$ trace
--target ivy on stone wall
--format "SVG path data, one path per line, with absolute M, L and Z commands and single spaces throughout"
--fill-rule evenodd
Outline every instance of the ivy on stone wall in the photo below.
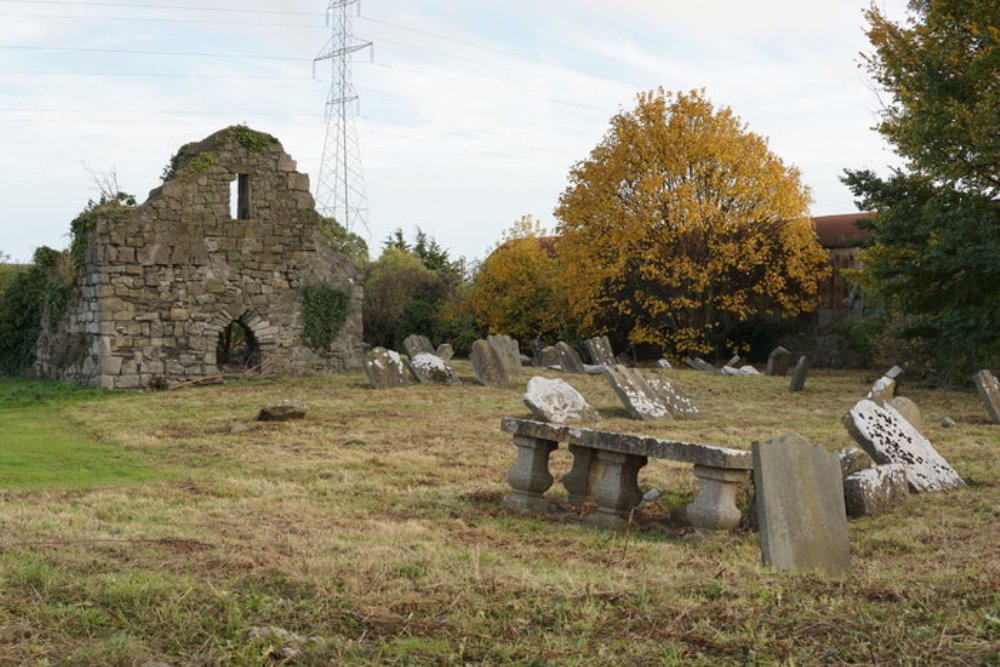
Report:
M 102 218 L 120 219 L 125 216 L 128 208 L 135 206 L 137 202 L 135 196 L 124 192 L 117 192 L 112 199 L 102 193 L 99 201 L 90 200 L 85 208 L 71 223 L 70 233 L 71 237 L 70 253 L 75 267 L 79 267 L 83 262 L 87 247 L 87 241 L 89 233 L 96 225 L 98 220 Z
M 228 130 L 238 143 L 248 150 L 255 151 L 261 151 L 277 141 L 274 137 L 268 134 L 256 131 L 242 124 L 233 126 Z
M 327 349 L 340 331 L 346 321 L 350 299 L 347 293 L 327 285 L 304 285 L 300 291 L 304 322 L 303 339 L 308 346 L 317 352 Z

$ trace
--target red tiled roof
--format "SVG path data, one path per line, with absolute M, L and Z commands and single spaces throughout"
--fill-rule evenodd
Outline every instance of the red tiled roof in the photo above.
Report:
M 869 212 L 859 212 L 846 214 L 822 216 L 812 218 L 821 245 L 826 248 L 848 247 L 868 238 L 870 234 L 869 230 L 858 228 L 854 223 L 873 214 Z

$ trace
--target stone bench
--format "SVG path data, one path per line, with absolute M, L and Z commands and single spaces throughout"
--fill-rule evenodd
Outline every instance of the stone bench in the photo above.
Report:
M 512 434 L 518 457 L 507 475 L 512 490 L 502 501 L 503 507 L 522 512 L 542 512 L 550 507 L 543 497 L 554 481 L 548 467 L 549 455 L 562 443 L 566 443 L 573 457 L 572 469 L 561 480 L 569 495 L 569 502 L 578 504 L 593 496 L 599 508 L 585 520 L 598 525 L 612 527 L 625 523 L 631 510 L 643 499 L 637 481 L 638 471 L 647 464 L 649 457 L 691 463 L 698 482 L 697 497 L 687 508 L 687 518 L 700 534 L 728 530 L 740 522 L 741 513 L 736 504 L 736 495 L 740 485 L 750 479 L 753 466 L 751 453 L 747 451 L 633 435 L 621 434 L 515 418 L 504 418 L 501 422 L 501 430 Z

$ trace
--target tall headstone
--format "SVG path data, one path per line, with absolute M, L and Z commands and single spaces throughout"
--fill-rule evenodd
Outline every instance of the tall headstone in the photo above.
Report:
M 604 374 L 609 383 L 633 419 L 648 420 L 660 420 L 671 419 L 673 415 L 669 408 L 636 370 L 617 365 L 604 368 Z
M 478 339 L 471 346 L 469 357 L 476 378 L 479 383 L 485 386 L 501 388 L 509 388 L 510 380 L 506 366 L 494 346 L 490 345 L 486 340 Z
M 789 391 L 794 392 L 802 391 L 804 388 L 810 365 L 808 357 L 802 354 L 794 368 L 790 380 L 789 387 Z
M 536 376 L 529 381 L 523 400 L 536 418 L 545 421 L 556 423 L 568 423 L 596 421 L 601 418 L 596 410 L 590 406 L 579 392 L 562 379 L 552 379 Z
M 869 454 L 875 463 L 882 465 L 895 463 L 904 464 L 906 478 L 911 491 L 916 493 L 942 490 L 963 485 L 963 480 L 923 435 L 890 406 L 880 407 L 870 400 L 862 399 L 844 417 L 842 421 L 853 439 Z
M 1000 424 L 1000 384 L 995 376 L 988 370 L 984 369 L 975 374 L 973 378 L 974 383 L 981 398 L 989 418 L 992 422 Z
M 364 366 L 366 374 L 373 388 L 380 389 L 408 385 L 409 381 L 407 377 L 406 367 L 401 357 L 397 352 L 380 347 L 374 347 L 365 357 Z
M 699 410 L 695 405 L 693 401 L 677 384 L 662 376 L 648 373 L 643 376 L 646 382 L 656 394 L 667 406 L 674 417 L 691 417 L 699 414 Z
M 488 343 L 495 351 L 509 374 L 514 374 L 520 371 L 522 367 L 519 345 L 517 341 L 508 335 L 489 335 L 486 339 Z
M 607 336 L 599 336 L 585 340 L 585 345 L 590 355 L 592 364 L 604 366 L 613 366 L 616 364 L 613 351 Z
M 586 372 L 582 361 L 577 351 L 563 341 L 559 341 L 555 347 L 559 357 L 559 363 L 563 371 L 573 373 L 578 373 L 582 374 Z
M 782 346 L 778 346 L 770 353 L 765 372 L 766 375 L 779 376 L 783 376 L 795 362 L 793 354 L 788 350 Z
M 821 446 L 812 444 L 800 435 L 792 433 L 766 442 L 753 442 L 752 449 L 758 520 L 762 556 L 765 564 L 776 569 L 820 570 L 832 577 L 846 573 L 850 565 L 850 549 L 842 478 L 838 457 Z
M 456 376 L 453 370 L 448 364 L 432 353 L 418 353 L 410 359 L 411 370 L 421 384 L 429 384 L 461 385 L 461 381 Z
M 403 339 L 403 346 L 407 355 L 411 360 L 417 355 L 423 353 L 435 355 L 435 350 L 427 337 L 417 334 L 412 334 Z

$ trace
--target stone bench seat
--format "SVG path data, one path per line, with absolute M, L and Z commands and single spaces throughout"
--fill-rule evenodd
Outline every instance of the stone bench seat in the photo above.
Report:
M 749 480 L 753 466 L 751 453 L 747 451 L 636 435 L 622 434 L 516 418 L 504 418 L 501 422 L 501 430 L 512 434 L 518 457 L 507 475 L 512 490 L 502 501 L 503 506 L 516 511 L 529 512 L 547 511 L 549 507 L 543 496 L 554 480 L 548 468 L 549 454 L 565 442 L 574 458 L 571 469 L 561 480 L 571 503 L 580 504 L 592 496 L 599 508 L 585 520 L 603 526 L 617 526 L 626 522 L 630 512 L 641 502 L 642 494 L 637 482 L 638 471 L 653 457 L 693 464 L 693 471 L 699 482 L 697 496 L 687 508 L 687 517 L 697 532 L 704 533 L 728 530 L 740 522 L 741 513 L 736 504 L 736 494 L 741 484 Z

